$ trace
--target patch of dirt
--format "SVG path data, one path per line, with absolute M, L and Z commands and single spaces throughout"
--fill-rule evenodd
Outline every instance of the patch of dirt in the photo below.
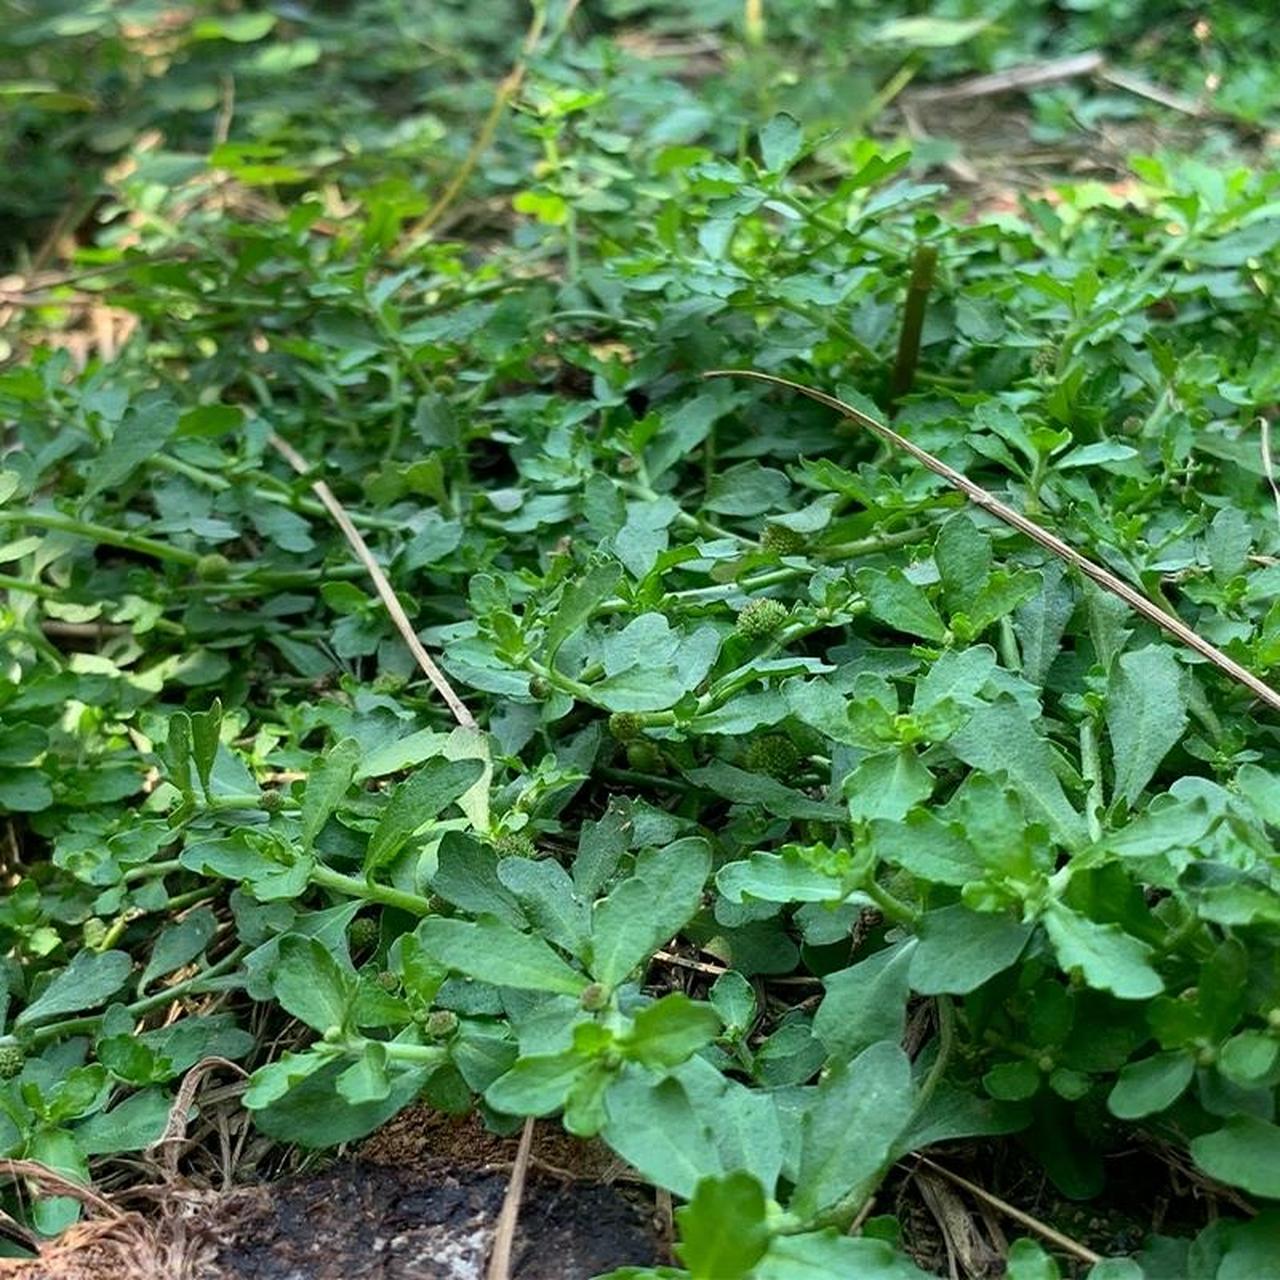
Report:
M 477 1116 L 458 1119 L 412 1107 L 364 1143 L 355 1154 L 323 1169 L 221 1194 L 185 1185 L 133 1187 L 112 1199 L 97 1196 L 86 1206 L 91 1218 L 44 1247 L 40 1258 L 30 1261 L 0 1260 L 0 1280 L 483 1280 L 517 1142 L 486 1131 Z M 512 1254 L 512 1280 L 585 1280 L 623 1265 L 652 1265 L 662 1260 L 663 1245 L 651 1190 L 632 1184 L 633 1175 L 600 1144 L 577 1141 L 550 1123 L 537 1129 Z M 142 1212 L 120 1212 L 124 1203 Z

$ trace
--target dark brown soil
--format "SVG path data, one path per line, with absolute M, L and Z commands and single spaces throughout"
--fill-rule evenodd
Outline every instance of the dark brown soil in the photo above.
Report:
M 231 1237 L 219 1250 L 213 1275 L 258 1280 L 481 1280 L 508 1179 L 504 1172 L 421 1173 L 352 1160 L 316 1176 L 279 1183 L 260 1190 L 229 1225 Z M 512 1275 L 520 1280 L 584 1280 L 625 1264 L 651 1265 L 657 1260 L 657 1242 L 650 1214 L 615 1186 L 568 1184 L 534 1173 L 526 1187 L 513 1254 Z

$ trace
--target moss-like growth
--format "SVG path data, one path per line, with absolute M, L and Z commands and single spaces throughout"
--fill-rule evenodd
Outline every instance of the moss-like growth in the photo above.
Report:
M 209 553 L 201 556 L 195 565 L 195 572 L 197 577 L 205 581 L 222 581 L 228 578 L 232 570 L 232 562 L 225 556 L 219 553 Z
M 767 524 L 761 533 L 760 546 L 764 551 L 781 556 L 799 555 L 804 549 L 807 541 L 804 535 L 786 526 L 775 524 Z
M 376 945 L 380 935 L 380 930 L 377 921 L 369 917 L 358 917 L 351 922 L 348 931 L 348 938 L 352 948 L 359 951 L 363 951 Z
M 25 1052 L 19 1044 L 11 1042 L 0 1044 L 0 1080 L 6 1080 L 14 1078 L 22 1071 L 25 1061 Z
M 754 739 L 748 747 L 744 757 L 744 765 L 747 770 L 781 779 L 791 778 L 800 763 L 800 753 L 792 741 L 783 735 L 773 734 Z
M 787 607 L 779 601 L 767 597 L 750 600 L 739 614 L 736 626 L 741 635 L 752 638 L 765 638 L 777 632 L 786 622 L 788 615 Z
M 608 726 L 611 735 L 620 742 L 631 742 L 641 737 L 645 726 L 640 716 L 633 712 L 616 712 L 609 717 Z

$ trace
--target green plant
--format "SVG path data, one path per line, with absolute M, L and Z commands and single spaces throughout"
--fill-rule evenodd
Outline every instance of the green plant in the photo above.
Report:
M 483 255 L 450 239 L 404 243 L 422 196 L 359 165 L 326 195 L 327 169 L 228 142 L 204 159 L 141 151 L 110 180 L 114 214 L 71 282 L 19 330 L 23 358 L 0 370 L 0 411 L 7 423 L 0 796 L 18 841 L 0 914 L 0 1149 L 85 1178 L 92 1157 L 146 1147 L 164 1130 L 178 1080 L 204 1056 L 244 1061 L 254 1074 L 244 1104 L 269 1136 L 318 1147 L 364 1135 L 418 1096 L 449 1112 L 479 1106 L 496 1128 L 555 1113 L 682 1199 L 680 1258 L 692 1277 L 914 1274 L 888 1238 L 844 1235 L 896 1160 L 941 1140 L 1016 1135 L 1066 1197 L 1099 1195 L 1108 1152 L 1146 1131 L 1245 1195 L 1280 1199 L 1280 996 L 1273 842 L 1280 819 L 1280 763 L 1271 713 L 1109 594 L 819 405 L 701 374 L 716 368 L 781 370 L 873 414 L 896 399 L 895 430 L 1060 535 L 1271 684 L 1280 665 L 1279 540 L 1254 424 L 1275 401 L 1276 176 L 1162 156 L 1137 160 L 1127 203 L 1077 183 L 994 219 L 957 221 L 896 145 L 821 142 L 779 113 L 743 146 L 670 136 L 664 87 L 600 45 L 554 66 L 534 60 L 503 155 L 537 158 L 496 185 L 512 230 Z M 300 447 L 338 497 L 480 729 L 452 723 L 315 491 L 279 458 L 272 433 Z M 76 365 L 44 340 L 74 288 L 108 296 L 140 326 L 118 358 Z M 1276 1244 L 1274 1215 L 1214 1227 L 1194 1246 L 1215 1268 Z M 937 263 L 910 362 L 897 360 L 902 319 L 922 245 Z M 685 992 L 669 968 L 694 948 L 722 974 Z M 308 1030 L 276 1059 L 249 1026 Z M 53 1233 L 76 1209 L 45 1197 L 30 1218 Z M 1011 1275 L 1049 1274 L 1027 1243 L 1010 1256 Z M 910 1008 L 927 1034 L 913 1055 L 900 1047 Z M 821 983 L 820 1000 L 802 1002 L 781 976 Z

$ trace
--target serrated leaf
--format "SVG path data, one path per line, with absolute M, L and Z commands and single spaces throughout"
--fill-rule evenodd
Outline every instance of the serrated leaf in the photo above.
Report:
M 1064 970 L 1079 968 L 1090 986 L 1111 992 L 1121 999 L 1147 999 L 1159 994 L 1164 988 L 1163 981 L 1150 962 L 1153 953 L 1149 947 L 1114 924 L 1100 924 L 1071 910 L 1054 901 L 1046 910 L 1042 921 Z
M 909 979 L 912 989 L 926 995 L 967 994 L 1017 962 L 1034 928 L 1003 913 L 977 913 L 960 904 L 952 904 L 924 913 L 919 923 L 919 941 L 911 960 Z
M 778 112 L 761 128 L 759 136 L 762 160 L 765 170 L 779 175 L 792 165 L 799 155 L 803 144 L 803 129 L 799 122 L 786 112 Z
M 1120 656 L 1112 670 L 1107 696 L 1106 719 L 1113 754 L 1116 796 L 1133 806 L 1169 751 L 1177 744 L 1187 724 L 1187 709 L 1182 668 L 1167 645 L 1154 645 Z
M 428 761 L 414 776 L 398 786 L 384 806 L 367 845 L 363 868 L 366 876 L 393 859 L 416 832 L 476 783 L 484 771 L 483 762 L 473 759 L 449 760 L 437 758 Z
M 881 570 L 866 568 L 858 571 L 854 578 L 857 588 L 866 599 L 872 615 L 896 630 L 933 641 L 943 641 L 947 626 L 922 589 L 907 579 L 900 569 Z
M 277 1000 L 286 1011 L 320 1033 L 345 1023 L 354 995 L 354 984 L 319 939 L 290 933 L 280 940 L 276 961 L 270 970 L 270 983 Z
M 87 949 L 77 952 L 71 961 L 15 1019 L 14 1026 L 19 1028 L 48 1020 L 53 1017 L 101 1006 L 126 983 L 132 967 L 130 956 L 125 951 L 113 950 L 98 952 Z
M 676 1218 L 680 1228 L 681 1242 L 675 1250 L 694 1280 L 737 1280 L 747 1277 L 768 1246 L 770 1232 L 766 1222 L 766 1204 L 764 1192 L 757 1180 L 740 1169 L 720 1178 L 705 1178 L 699 1182 L 688 1205 L 677 1211 Z
M 813 1031 L 831 1057 L 847 1063 L 864 1049 L 879 1041 L 899 1041 L 903 1033 L 909 988 L 907 974 L 916 945 L 913 939 L 885 949 L 850 967 L 826 975 L 823 979 L 825 994 L 814 1016 Z
M 349 789 L 362 752 L 356 739 L 347 737 L 337 743 L 312 770 L 307 779 L 301 805 L 301 832 L 303 850 L 310 852 L 316 837 Z
M 673 992 L 635 1013 L 631 1030 L 617 1041 L 618 1047 L 625 1057 L 656 1070 L 677 1066 L 716 1038 L 721 1028 L 720 1018 L 712 1006 L 694 1002 L 680 992 Z

